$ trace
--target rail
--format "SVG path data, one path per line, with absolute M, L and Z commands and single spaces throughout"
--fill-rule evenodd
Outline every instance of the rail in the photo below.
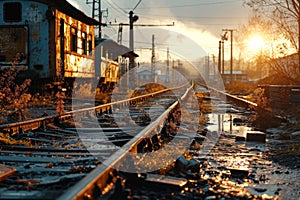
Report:
M 234 101 L 241 103 L 242 103 L 249 106 L 249 105 L 254 107 L 258 107 L 257 103 L 255 103 L 245 99 L 239 97 L 225 92 L 218 89 L 212 87 L 202 83 L 197 82 L 199 83 L 196 84 L 198 84 L 209 89 L 214 91 L 227 97 L 228 97 Z
M 112 175 L 116 166 L 120 164 L 121 162 L 125 163 L 129 152 L 133 153 L 137 153 L 137 148 L 144 138 L 149 137 L 153 132 L 158 133 L 162 129 L 165 122 L 168 117 L 168 114 L 179 104 L 179 100 L 175 101 L 168 109 L 153 122 L 147 126 L 128 142 L 119 150 L 106 160 L 105 159 L 105 164 L 101 164 L 97 167 L 89 174 L 82 179 L 82 180 L 72 187 L 66 191 L 63 195 L 58 198 L 58 200 L 74 200 L 89 199 L 100 198 L 98 197 L 92 196 L 96 194 L 99 195 L 103 195 L 101 199 L 105 199 L 104 195 L 110 196 L 109 193 L 114 186 L 110 186 L 114 184 Z M 193 85 L 187 89 L 180 99 L 181 101 L 188 97 L 188 93 L 193 89 Z
M 67 112 L 61 115 L 57 116 L 58 115 L 52 116 L 48 116 L 30 120 L 5 124 L 1 124 L 0 127 L 0 131 L 8 132 L 9 134 L 13 135 L 27 131 L 30 131 L 35 130 L 43 126 L 48 122 L 52 122 L 56 120 L 59 120 L 70 119 L 74 113 L 87 112 L 98 112 L 98 113 L 110 111 L 108 110 L 115 105 L 129 104 L 131 102 L 142 100 L 146 98 L 152 97 L 157 95 L 162 94 L 171 90 L 175 90 L 186 87 L 188 83 L 185 84 L 177 87 L 161 90 L 153 93 L 142 95 L 128 99 L 118 101 L 105 104 L 93 107 L 88 108 L 84 108 Z

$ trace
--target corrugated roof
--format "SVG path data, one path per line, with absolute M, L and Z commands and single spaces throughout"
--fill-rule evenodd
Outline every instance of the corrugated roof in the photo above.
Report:
M 84 23 L 90 25 L 98 25 L 101 23 L 95 19 L 88 16 L 83 12 L 76 8 L 68 2 L 65 0 L 35 0 L 33 1 L 44 3 L 72 17 L 73 18 L 83 22 Z

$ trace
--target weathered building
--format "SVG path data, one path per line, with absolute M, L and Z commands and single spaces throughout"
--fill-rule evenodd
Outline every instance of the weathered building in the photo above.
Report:
M 98 24 L 98 21 L 85 15 L 85 14 L 74 7 L 65 0 L 8 0 L 4 1 L 0 1 L 0 66 L 3 67 L 12 65 L 22 67 L 34 74 L 38 74 L 39 78 L 68 77 L 86 77 L 84 78 L 94 77 L 95 71 L 93 58 L 90 53 L 94 47 L 94 26 Z

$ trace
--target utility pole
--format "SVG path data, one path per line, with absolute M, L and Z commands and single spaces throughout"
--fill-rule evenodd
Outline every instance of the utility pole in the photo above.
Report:
M 220 39 L 219 44 L 219 50 L 218 54 L 219 52 L 218 57 L 218 71 L 221 75 L 221 48 L 222 42 Z
M 167 74 L 166 78 L 166 82 L 169 82 L 169 56 L 170 58 L 169 48 L 167 48 L 167 67 L 166 76 Z
M 230 53 L 230 83 L 234 82 L 233 81 L 233 31 L 236 31 L 233 29 L 224 29 L 221 31 L 227 31 L 225 32 L 229 31 L 230 33 L 231 45 L 230 50 L 231 48 Z
M 155 37 L 153 33 L 152 38 L 152 49 L 151 64 L 151 72 L 153 76 L 153 80 L 155 83 Z
M 134 42 L 133 27 L 133 23 L 137 21 L 138 20 L 138 16 L 136 15 L 132 15 L 134 14 L 133 11 L 130 11 L 129 14 L 129 24 L 130 30 L 129 43 L 129 47 L 131 51 L 134 51 Z
M 225 53 L 224 55 L 224 43 L 225 39 L 227 42 L 228 38 L 227 33 L 226 31 L 222 36 L 221 34 L 221 46 L 222 54 L 221 52 L 222 67 L 222 74 L 224 75 L 225 71 L 224 67 L 225 69 L 224 57 Z
M 215 56 L 216 55 L 212 54 L 212 63 L 213 73 L 213 77 L 217 76 L 216 75 L 215 62 Z
M 101 4 L 101 0 L 91 0 L 93 1 L 86 0 L 86 4 L 92 4 L 92 18 L 94 18 L 98 17 L 99 24 L 98 27 L 98 37 L 101 38 L 102 36 L 102 26 L 104 26 L 107 24 L 102 24 L 102 15 Z

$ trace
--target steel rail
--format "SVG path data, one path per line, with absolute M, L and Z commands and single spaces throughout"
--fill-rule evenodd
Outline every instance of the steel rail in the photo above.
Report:
M 186 84 L 176 87 L 162 90 L 148 94 L 142 95 L 135 97 L 105 104 L 93 107 L 88 108 L 84 108 L 67 112 L 61 115 L 49 116 L 39 118 L 30 120 L 5 124 L 1 124 L 0 127 L 0 131 L 4 131 L 9 133 L 12 135 L 25 132 L 26 131 L 30 131 L 35 130 L 45 125 L 46 122 L 52 122 L 56 120 L 62 120 L 69 119 L 71 118 L 73 114 L 83 112 L 104 112 L 109 110 L 112 106 L 120 104 L 129 104 L 130 102 L 142 100 L 146 98 L 155 96 L 172 90 L 176 90 L 182 88 L 183 88 L 189 84 L 187 82 Z
M 244 99 L 234 95 L 221 91 L 218 90 L 213 88 L 209 88 L 212 89 L 217 92 L 226 96 L 236 101 L 238 101 L 246 104 L 249 105 L 256 107 L 258 107 L 257 103 L 252 102 L 248 100 Z
M 228 93 L 212 87 L 202 83 L 197 82 L 199 83 L 196 84 L 198 84 L 209 89 L 214 91 L 227 97 L 228 97 L 233 100 L 236 101 L 240 102 L 249 106 L 249 105 L 254 107 L 258 107 L 258 104 L 245 99 L 239 97 Z
M 93 199 L 95 198 L 100 199 L 98 195 L 98 197 L 93 196 L 94 194 L 101 195 L 101 199 L 109 198 L 110 191 L 114 188 L 113 177 L 114 170 L 116 166 L 120 165 L 120 163 L 126 163 L 126 158 L 130 157 L 129 153 L 137 153 L 137 148 L 139 144 L 143 141 L 143 139 L 148 137 L 154 133 L 159 133 L 163 127 L 165 122 L 167 119 L 170 112 L 177 107 L 180 102 L 187 98 L 189 93 L 194 86 L 188 88 L 181 98 L 172 104 L 168 109 L 153 122 L 147 126 L 128 142 L 119 150 L 112 155 L 106 160 L 105 159 L 105 164 L 101 164 L 96 167 L 92 172 L 87 175 L 80 181 L 75 185 L 67 190 L 63 195 L 58 198 L 58 200 L 74 200 Z

